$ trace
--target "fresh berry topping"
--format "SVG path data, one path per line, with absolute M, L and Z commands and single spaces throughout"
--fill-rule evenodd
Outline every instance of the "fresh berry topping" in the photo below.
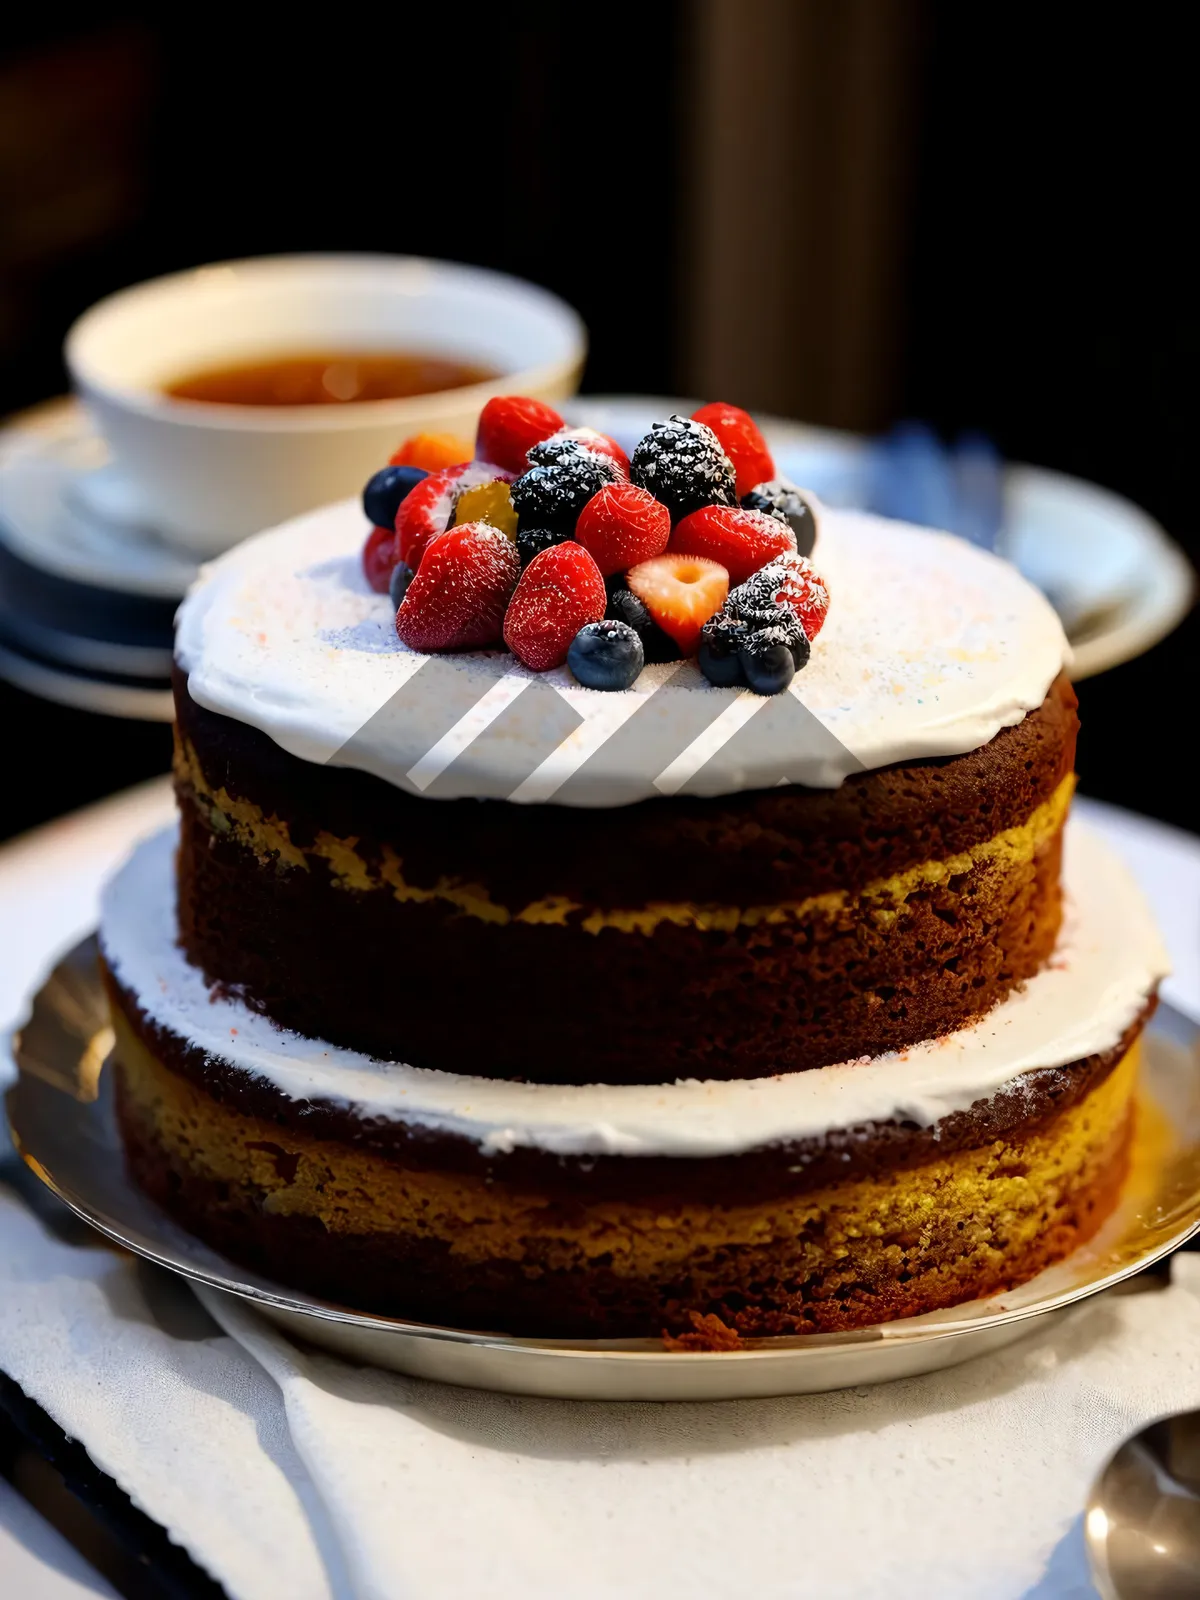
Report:
M 396 535 L 390 527 L 375 527 L 369 534 L 363 547 L 362 558 L 363 571 L 370 588 L 376 593 L 387 593 L 392 569 L 396 560 Z
M 642 642 L 645 663 L 652 664 L 679 660 L 680 650 L 676 643 L 654 620 L 644 602 L 624 585 L 623 574 L 618 584 L 609 586 L 609 597 L 605 615 L 606 619 L 625 623 L 637 633 Z
M 771 613 L 773 607 L 786 607 L 797 617 L 809 641 L 813 640 L 820 631 L 829 608 L 829 593 L 826 584 L 807 559 L 793 552 L 787 552 L 774 560 L 730 594 L 730 609 L 740 616 L 754 612 Z
M 478 459 L 490 462 L 516 475 L 526 470 L 528 450 L 565 426 L 562 417 L 552 408 L 539 400 L 518 396 L 502 396 L 489 400 L 481 412 L 476 440 L 475 453 Z
M 711 403 L 693 413 L 693 419 L 711 428 L 734 467 L 736 475 L 736 492 L 738 496 L 745 494 L 755 485 L 774 476 L 776 466 L 760 429 L 746 411 L 726 403 Z
M 544 671 L 562 664 L 567 658 L 570 645 L 583 625 L 603 619 L 607 597 L 602 577 L 591 555 L 575 542 L 563 542 L 538 553 L 521 574 L 504 619 L 504 643 L 533 671 Z
M 397 562 L 392 571 L 388 591 L 389 597 L 393 607 L 398 610 L 414 577 L 412 569 L 406 564 L 402 562 Z
M 419 570 L 414 576 L 397 611 L 396 630 L 402 641 L 414 650 L 428 651 L 479 648 L 500 642 L 505 612 L 518 578 L 519 566 L 514 544 L 498 530 L 481 523 L 468 523 L 449 530 L 430 542 Z
M 776 628 L 766 628 L 750 635 L 738 651 L 742 672 L 749 687 L 760 695 L 774 695 L 786 689 L 794 677 L 797 665 L 791 646 L 784 632 Z
M 454 435 L 446 433 L 421 433 L 405 439 L 390 459 L 390 464 L 413 466 L 432 473 L 470 461 L 473 452 L 470 443 Z
M 516 538 L 516 546 L 522 568 L 526 567 L 541 552 L 555 545 L 571 541 L 573 537 L 573 529 L 551 529 L 530 527 L 519 529 Z
M 675 522 L 703 505 L 735 503 L 735 471 L 713 431 L 704 424 L 678 415 L 654 424 L 633 450 L 630 468 L 631 481 L 646 489 L 667 506 Z
M 627 481 L 629 474 L 629 460 L 622 448 L 610 437 L 587 427 L 561 429 L 532 447 L 527 455 L 528 465 L 549 465 L 583 449 L 608 459 L 618 468 L 620 478 Z
M 617 481 L 619 471 L 611 461 L 585 450 L 571 453 L 550 464 L 533 466 L 512 484 L 512 500 L 522 525 L 574 530 L 577 518 L 587 502 L 607 484 Z
M 515 541 L 517 529 L 517 517 L 513 506 L 508 482 L 502 478 L 495 478 L 490 482 L 462 490 L 459 494 L 454 507 L 452 526 L 468 522 L 483 522 L 498 529 Z
M 396 519 L 397 556 L 417 571 L 429 541 L 450 526 L 457 499 L 463 491 L 493 482 L 497 477 L 496 467 L 482 462 L 466 462 L 432 473 L 420 482 L 401 503 Z
M 750 629 L 745 622 L 723 611 L 709 620 L 702 629 L 697 663 L 705 677 L 716 686 L 729 687 L 739 685 L 745 682 L 738 653 L 742 645 L 749 636 Z
M 629 688 L 641 672 L 644 662 L 643 643 L 635 630 L 623 622 L 612 620 L 602 620 L 587 624 L 577 633 L 568 650 L 567 665 L 577 680 L 586 687 L 598 690 L 615 691 Z
M 393 528 L 400 504 L 415 485 L 428 475 L 423 468 L 405 465 L 389 465 L 374 474 L 363 490 L 362 503 L 365 514 L 375 526 Z
M 577 541 L 590 551 L 604 575 L 612 575 L 663 553 L 671 536 L 671 519 L 666 507 L 645 490 L 626 482 L 605 485 L 584 507 L 577 520 L 575 534 Z
M 786 479 L 776 478 L 758 484 L 742 497 L 740 503 L 744 508 L 759 511 L 787 524 L 795 537 L 795 548 L 801 556 L 810 556 L 816 540 L 816 519 L 810 506 L 799 489 Z
M 724 567 L 713 561 L 693 556 L 668 553 L 641 563 L 626 574 L 629 588 L 646 606 L 652 618 L 675 642 L 684 656 L 696 652 L 702 625 L 722 607 L 728 592 L 728 573 Z
M 707 506 L 694 511 L 677 524 L 671 534 L 669 549 L 718 561 L 728 570 L 732 584 L 741 583 L 769 561 L 794 547 L 790 528 L 772 517 L 738 507 Z

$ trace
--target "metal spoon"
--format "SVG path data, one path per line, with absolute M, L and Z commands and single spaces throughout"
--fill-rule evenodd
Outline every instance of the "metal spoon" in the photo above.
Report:
M 1200 1411 L 1191 1411 L 1155 1422 L 1121 1445 L 1098 1476 L 1090 1494 L 1085 1519 L 1085 1534 L 1094 1583 L 1105 1600 L 1196 1600 L 1200 1593 Z

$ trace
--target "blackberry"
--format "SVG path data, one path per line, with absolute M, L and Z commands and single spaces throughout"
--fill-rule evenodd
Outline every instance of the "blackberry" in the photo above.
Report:
M 673 639 L 656 623 L 642 600 L 620 584 L 624 575 L 618 575 L 618 586 L 611 589 L 604 619 L 623 622 L 632 628 L 641 640 L 646 664 L 657 664 L 679 659 L 681 652 Z
M 730 687 L 743 684 L 745 680 L 738 652 L 750 634 L 750 629 L 744 621 L 723 611 L 708 620 L 701 631 L 698 664 L 707 680 L 717 686 Z
M 779 573 L 769 564 L 730 592 L 726 602 L 725 612 L 742 621 L 750 632 L 772 631 L 782 633 L 792 651 L 797 670 L 806 665 L 810 654 L 810 642 L 799 619 L 790 606 L 777 604 L 775 597 L 780 587 Z
M 567 664 L 576 679 L 584 686 L 600 691 L 618 691 L 630 687 L 642 670 L 644 655 L 642 642 L 636 631 L 624 622 L 607 619 L 602 621 L 585 624 L 576 635 L 568 650 Z
M 586 447 L 580 439 L 561 432 L 550 436 L 531 447 L 527 453 L 526 459 L 530 467 L 555 465 L 572 459 L 586 452 Z
M 519 528 L 516 538 L 516 547 L 522 569 L 526 567 L 538 554 L 554 545 L 570 541 L 573 536 L 573 529 L 555 529 L 529 526 Z
M 756 485 L 739 501 L 743 508 L 759 511 L 772 517 L 791 528 L 796 540 L 797 552 L 803 556 L 810 556 L 815 543 L 816 523 L 811 508 L 799 489 L 787 479 L 779 478 Z
M 736 505 L 736 473 L 713 430 L 693 419 L 676 415 L 663 422 L 657 422 L 635 447 L 630 462 L 630 481 L 650 492 L 670 510 L 674 522 L 705 505 Z
M 614 463 L 590 452 L 581 451 L 563 456 L 547 464 L 533 466 L 511 485 L 510 495 L 521 526 L 573 530 L 580 511 L 606 484 L 618 481 L 620 475 Z
M 746 682 L 751 689 L 762 695 L 774 695 L 786 689 L 795 676 L 796 664 L 787 633 L 784 629 L 772 627 L 759 630 L 749 635 L 739 649 L 739 660 Z

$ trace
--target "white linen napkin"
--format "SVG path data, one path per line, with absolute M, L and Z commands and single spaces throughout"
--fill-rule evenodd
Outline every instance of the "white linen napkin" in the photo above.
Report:
M 0 1182 L 0 1365 L 238 1600 L 564 1600 L 697 1600 L 749 1593 L 766 1600 L 1082 1600 L 1091 1596 L 1082 1541 L 1082 1507 L 1091 1478 L 1118 1441 L 1156 1415 L 1200 1403 L 1200 1256 L 1177 1257 L 1171 1289 L 1102 1298 L 1059 1328 L 953 1370 L 889 1385 L 793 1399 L 684 1405 L 575 1403 L 509 1397 L 437 1385 L 363 1368 L 293 1345 L 239 1302 L 205 1290 L 198 1301 L 178 1280 L 119 1254 L 59 1238 Z

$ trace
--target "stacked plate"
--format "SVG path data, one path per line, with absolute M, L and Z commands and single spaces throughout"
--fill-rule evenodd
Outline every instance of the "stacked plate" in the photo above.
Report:
M 120 482 L 105 466 L 104 449 L 81 410 L 69 401 L 29 414 L 0 432 L 0 676 L 33 694 L 83 709 L 127 717 L 164 720 L 171 718 L 170 675 L 174 611 L 196 572 L 195 564 L 173 551 L 129 517 L 122 503 Z

